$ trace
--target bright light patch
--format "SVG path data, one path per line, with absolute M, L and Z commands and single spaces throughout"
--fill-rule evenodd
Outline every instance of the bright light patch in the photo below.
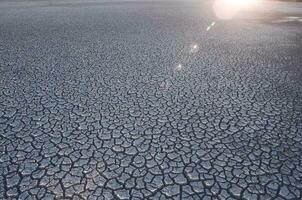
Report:
M 214 20 L 207 28 L 206 31 L 208 31 L 216 24 Z
M 258 0 L 217 0 L 214 2 L 213 9 L 215 14 L 219 19 L 226 20 L 232 19 L 240 10 L 252 7 L 255 5 Z
M 180 64 L 179 63 L 176 67 L 176 70 L 179 71 L 184 67 Z
M 190 47 L 190 53 L 197 53 L 199 50 L 199 46 L 198 45 L 194 43 L 194 45 L 193 43 Z
M 274 19 L 273 23 L 279 23 L 294 22 L 302 22 L 302 17 L 290 16 L 286 17 L 285 17 L 281 19 L 275 20 Z

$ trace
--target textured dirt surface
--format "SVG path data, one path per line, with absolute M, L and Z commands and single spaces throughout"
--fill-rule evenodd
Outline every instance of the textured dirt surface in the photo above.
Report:
M 302 55 L 302 26 L 298 18 L 286 20 L 294 14 L 280 15 L 278 11 L 268 9 L 247 14 L 229 21 L 219 21 L 212 13 L 210 3 L 181 1 L 103 2 L 70 2 L 52 3 L 41 1 L 28 3 L 14 3 L 0 2 L 0 142 L 1 158 L 0 199 L 191 199 L 302 199 L 302 193 Z

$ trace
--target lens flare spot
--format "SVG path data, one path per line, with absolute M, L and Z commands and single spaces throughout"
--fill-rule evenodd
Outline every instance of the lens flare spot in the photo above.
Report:
M 182 70 L 183 67 L 182 64 L 178 64 L 176 67 L 176 71 L 178 71 Z
M 194 43 L 194 45 L 193 43 L 190 47 L 190 53 L 197 53 L 199 50 L 199 46 L 198 45 Z
M 233 19 L 238 12 L 243 9 L 250 8 L 254 6 L 258 0 L 217 0 L 214 2 L 213 9 L 213 10 L 218 19 L 227 20 Z
M 216 24 L 214 20 L 207 28 L 206 31 L 208 31 Z

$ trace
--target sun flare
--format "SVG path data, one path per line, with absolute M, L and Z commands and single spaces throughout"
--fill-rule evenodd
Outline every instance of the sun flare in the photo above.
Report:
M 217 0 L 214 2 L 213 9 L 215 14 L 219 19 L 226 20 L 232 19 L 240 10 L 244 9 L 251 8 L 257 4 L 258 0 Z

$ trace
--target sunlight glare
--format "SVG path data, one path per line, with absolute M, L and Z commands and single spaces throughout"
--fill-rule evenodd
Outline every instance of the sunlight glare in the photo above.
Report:
M 253 7 L 256 4 L 257 0 L 217 0 L 214 2 L 213 9 L 215 14 L 219 19 L 226 20 L 233 19 L 234 17 L 240 10 Z

